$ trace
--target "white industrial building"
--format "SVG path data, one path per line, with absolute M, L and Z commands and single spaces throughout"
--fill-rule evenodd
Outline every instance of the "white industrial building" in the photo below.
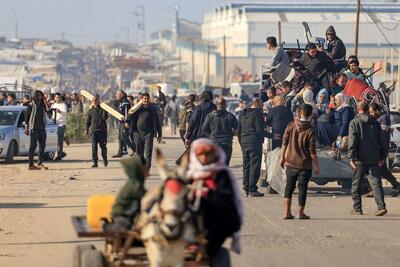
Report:
M 285 42 L 285 47 L 297 47 L 297 39 L 303 48 L 307 41 L 302 23 L 304 21 L 308 22 L 313 36 L 324 37 L 326 28 L 331 25 L 335 27 L 337 34 L 346 44 L 348 56 L 354 53 L 356 10 L 355 4 L 346 3 L 235 3 L 218 7 L 205 15 L 202 26 L 202 38 L 206 41 L 212 41 L 218 45 L 218 50 L 223 56 L 223 40 L 225 35 L 226 41 L 227 69 L 231 71 L 236 65 L 256 75 L 261 64 L 267 64 L 271 56 L 265 47 L 265 40 L 267 36 L 275 36 Z M 383 61 L 384 48 L 390 48 L 390 46 L 384 36 L 384 34 L 394 47 L 400 47 L 400 3 L 379 3 L 363 4 L 361 8 L 360 23 L 359 56 L 364 64 L 368 64 L 372 62 Z

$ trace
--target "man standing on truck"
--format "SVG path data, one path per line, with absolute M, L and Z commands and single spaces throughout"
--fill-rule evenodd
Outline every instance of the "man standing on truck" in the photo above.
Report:
M 29 159 L 29 170 L 47 170 L 48 168 L 43 165 L 46 142 L 47 137 L 45 128 L 47 119 L 46 119 L 48 111 L 46 106 L 43 92 L 36 90 L 34 93 L 33 101 L 31 103 L 27 108 L 25 119 L 25 134 L 30 136 Z M 34 155 L 38 142 L 39 144 L 38 159 L 37 166 L 33 164 Z
M 335 67 L 331 58 L 324 52 L 319 51 L 315 43 L 309 43 L 306 47 L 306 52 L 301 56 L 300 62 L 314 77 L 314 79 L 318 82 L 319 86 L 323 88 L 330 89 L 330 87 L 328 75 L 335 72 Z
M 273 53 L 271 63 L 266 67 L 268 68 L 272 68 L 276 67 L 281 63 L 286 64 L 284 65 L 289 65 L 290 63 L 289 57 L 282 47 L 278 46 L 277 42 L 276 37 L 271 36 L 266 38 L 266 48 L 269 50 Z
M 346 48 L 343 42 L 336 34 L 336 32 L 333 26 L 329 26 L 326 31 L 327 48 L 325 51 L 326 55 L 328 56 L 332 59 L 335 66 L 336 72 L 340 72 L 339 71 L 347 66 L 346 57 Z M 319 50 L 324 52 L 324 48 L 321 46 Z

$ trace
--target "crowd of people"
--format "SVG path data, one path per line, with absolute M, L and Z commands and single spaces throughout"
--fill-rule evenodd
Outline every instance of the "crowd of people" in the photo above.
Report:
M 375 103 L 369 104 L 364 101 L 359 101 L 356 111 L 349 103 L 349 97 L 345 92 L 346 85 L 349 80 L 358 79 L 364 82 L 366 77 L 356 56 L 351 56 L 346 60 L 346 47 L 337 35 L 334 28 L 330 26 L 326 31 L 326 48 L 310 42 L 300 59 L 290 59 L 285 50 L 279 47 L 275 37 L 268 37 L 266 46 L 273 54 L 269 69 L 272 73 L 280 64 L 293 64 L 300 70 L 304 78 L 276 83 L 253 95 L 242 92 L 239 105 L 235 114 L 228 112 L 226 100 L 222 96 L 214 97 L 211 91 L 204 91 L 200 96 L 190 95 L 180 104 L 176 96 L 166 97 L 159 86 L 153 98 L 146 91 L 137 97 L 129 96 L 122 90 L 118 90 L 109 104 L 121 114 L 124 119 L 118 120 L 112 118 L 110 123 L 108 113 L 100 107 L 100 99 L 98 95 L 88 100 L 76 94 L 44 94 L 40 91 L 35 92 L 32 100 L 26 95 L 20 104 L 29 107 L 25 121 L 26 132 L 31 138 L 31 145 L 29 157 L 29 169 L 48 169 L 43 164 L 43 154 L 46 137 L 44 128 L 46 115 L 49 115 L 58 127 L 58 148 L 56 160 L 62 160 L 66 155 L 63 149 L 63 141 L 69 142 L 65 137 L 67 114 L 85 117 L 85 133 L 91 136 L 93 168 L 98 167 L 98 146 L 100 146 L 104 166 L 108 166 L 107 149 L 108 127 L 118 128 L 118 151 L 112 158 L 121 158 L 126 154 L 137 155 L 143 159 L 146 170 L 150 170 L 154 138 L 159 144 L 162 139 L 162 126 L 169 126 L 172 135 L 179 133 L 187 154 L 195 140 L 206 137 L 210 139 L 221 148 L 224 154 L 225 163 L 228 167 L 232 154 L 233 137 L 237 136 L 242 151 L 243 165 L 243 192 L 246 197 L 260 197 L 265 196 L 258 189 L 263 153 L 263 143 L 268 138 L 270 150 L 281 149 L 280 165 L 285 169 L 287 181 L 284 191 L 284 219 L 293 219 L 290 207 L 292 195 L 297 183 L 299 191 L 299 207 L 298 216 L 301 220 L 310 218 L 304 213 L 308 184 L 313 174 L 319 173 L 317 150 L 327 148 L 342 152 L 347 151 L 350 164 L 354 171 L 353 183 L 351 191 L 354 202 L 353 214 L 362 214 L 360 195 L 361 191 L 361 181 L 366 174 L 370 172 L 369 180 L 372 194 L 378 206 L 377 215 L 384 215 L 386 211 L 382 189 L 381 177 L 386 179 L 393 185 L 393 196 L 400 195 L 400 184 L 389 170 L 386 164 L 390 141 L 390 120 L 383 107 Z M 0 96 L 0 105 L 18 105 L 14 94 Z M 33 154 L 39 143 L 38 165 L 33 165 Z M 178 165 L 181 161 L 182 155 L 175 161 Z

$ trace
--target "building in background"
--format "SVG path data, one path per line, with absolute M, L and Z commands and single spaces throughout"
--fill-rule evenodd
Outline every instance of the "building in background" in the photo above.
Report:
M 205 15 L 202 26 L 202 40 L 217 44 L 219 54 L 223 55 L 223 39 L 226 38 L 227 73 L 232 73 L 239 66 L 243 71 L 247 71 L 255 77 L 261 65 L 269 63 L 271 56 L 265 47 L 265 40 L 267 36 L 276 36 L 281 42 L 285 42 L 285 47 L 297 47 L 297 39 L 303 48 L 307 41 L 302 22 L 307 21 L 311 29 L 313 36 L 325 37 L 325 31 L 328 26 L 333 25 L 337 33 L 347 46 L 348 56 L 354 53 L 355 33 L 356 5 L 347 3 L 299 3 L 295 2 L 289 3 L 234 3 L 217 7 Z M 360 25 L 359 57 L 364 65 L 368 65 L 374 62 L 382 60 L 384 48 L 400 47 L 400 3 L 375 3 L 368 4 L 363 2 L 361 10 Z M 390 45 L 385 38 L 390 39 Z

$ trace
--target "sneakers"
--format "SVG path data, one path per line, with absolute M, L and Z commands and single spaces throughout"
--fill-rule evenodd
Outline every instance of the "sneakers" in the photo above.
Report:
M 255 192 L 250 192 L 250 197 L 263 197 L 264 195 L 264 193 L 261 193 L 257 191 L 253 191 Z
M 40 168 L 35 165 L 30 165 L 28 168 L 28 170 L 40 170 Z
M 375 211 L 374 215 L 377 216 L 385 216 L 383 215 L 387 214 L 387 210 L 385 208 L 383 209 L 379 209 L 376 211 Z
M 104 159 L 103 162 L 104 167 L 107 167 L 108 165 L 108 160 L 106 159 Z
M 244 195 L 245 197 L 249 197 L 249 192 L 247 191 L 245 191 Z
M 42 164 L 38 164 L 40 165 L 36 166 L 42 170 L 48 170 L 48 167 L 47 167 Z
M 350 214 L 353 215 L 363 215 L 363 213 L 360 209 L 360 211 L 352 210 Z
M 94 163 L 91 167 L 92 168 L 98 168 L 98 163 Z
M 56 161 L 60 161 L 68 155 L 64 152 L 60 155 L 56 155 L 58 156 L 53 160 Z

